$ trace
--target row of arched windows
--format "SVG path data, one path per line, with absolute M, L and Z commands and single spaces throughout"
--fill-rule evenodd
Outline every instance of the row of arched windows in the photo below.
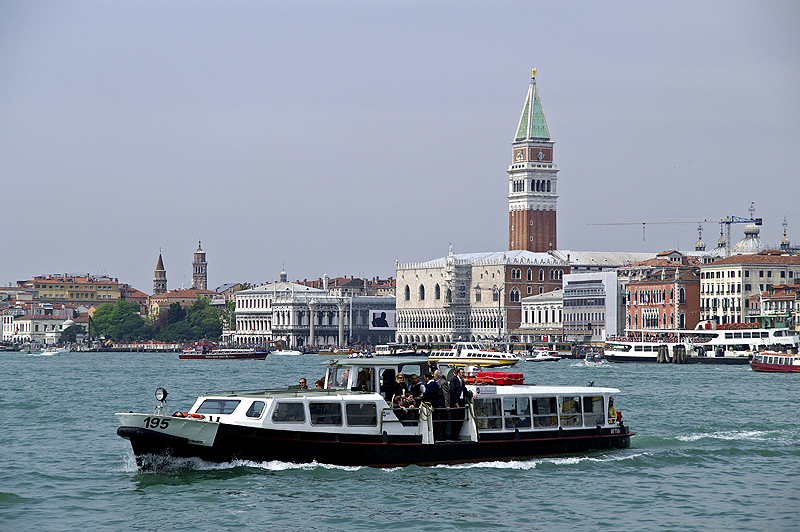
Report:
M 549 272 L 549 280 L 563 280 L 563 270 L 550 269 Z M 511 279 L 513 280 L 522 279 L 522 270 L 518 268 L 511 269 Z M 539 269 L 538 274 L 538 280 L 542 283 L 545 279 L 545 269 Z M 533 269 L 529 268 L 527 270 L 527 281 L 533 281 Z
M 531 191 L 542 192 L 551 192 L 551 180 L 531 180 L 530 185 Z M 525 181 L 521 180 L 515 180 L 512 184 L 512 192 L 521 192 L 525 191 Z

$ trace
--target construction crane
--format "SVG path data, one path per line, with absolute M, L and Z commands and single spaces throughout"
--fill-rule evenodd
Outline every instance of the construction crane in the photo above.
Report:
M 725 247 L 728 256 L 731 254 L 731 225 L 741 223 L 753 223 L 758 226 L 762 226 L 762 218 L 757 218 L 754 216 L 755 212 L 754 202 L 752 202 L 749 209 L 750 214 L 749 218 L 734 216 L 729 216 L 719 219 L 707 218 L 700 220 L 665 220 L 638 222 L 632 222 L 590 223 L 586 225 L 641 225 L 643 233 L 643 240 L 646 240 L 646 226 L 656 224 L 676 224 L 689 223 L 698 224 L 698 230 L 701 235 L 703 228 L 702 223 L 719 223 L 721 236 L 724 230 Z

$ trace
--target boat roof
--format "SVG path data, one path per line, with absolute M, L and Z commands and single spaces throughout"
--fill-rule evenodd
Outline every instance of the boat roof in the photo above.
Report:
M 370 366 L 388 366 L 410 364 L 419 364 L 427 362 L 427 358 L 416 356 L 392 357 L 394 356 L 382 356 L 378 357 L 352 357 L 334 358 L 324 361 L 323 365 L 357 366 L 361 367 Z
M 203 393 L 200 398 L 215 397 L 238 398 L 309 398 L 336 397 L 341 396 L 342 399 L 368 399 L 383 400 L 382 396 L 376 392 L 355 391 L 344 389 L 262 389 L 258 390 L 219 391 Z M 622 392 L 618 389 L 606 387 L 590 386 L 549 385 L 523 384 L 519 385 L 466 384 L 478 391 L 478 395 L 517 395 L 524 394 L 547 395 L 563 395 L 568 394 L 591 395 L 618 394 Z

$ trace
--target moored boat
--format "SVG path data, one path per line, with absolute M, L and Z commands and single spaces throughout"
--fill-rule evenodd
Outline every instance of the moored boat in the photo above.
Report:
M 339 359 L 327 361 L 323 389 L 297 389 L 230 391 L 202 394 L 187 412 L 165 415 L 166 390 L 158 389 L 156 396 L 162 404 L 152 413 L 116 413 L 122 425 L 117 430 L 118 435 L 129 440 L 140 468 L 156 468 L 168 457 L 195 457 L 214 462 L 240 460 L 306 463 L 313 462 L 349 466 L 393 467 L 414 464 L 429 465 L 528 459 L 532 457 L 629 447 L 632 434 L 618 413 L 609 410 L 609 400 L 619 389 L 588 386 L 540 386 L 520 384 L 508 385 L 499 375 L 464 386 L 474 397 L 464 408 L 434 409 L 428 402 L 404 411 L 392 406 L 395 375 L 423 374 L 429 370 L 428 362 L 418 357 L 376 357 L 361 359 Z M 461 423 L 448 440 L 437 438 L 443 423 L 455 426 Z M 510 382 L 519 382 L 519 374 L 511 374 Z
M 606 343 L 605 359 L 615 362 L 663 362 L 717 364 L 747 364 L 752 357 L 760 351 L 768 348 L 785 350 L 800 348 L 800 337 L 789 328 L 759 328 L 757 324 L 730 324 L 718 325 L 716 329 L 679 330 L 675 329 L 639 329 L 627 331 L 627 336 L 608 339 Z
M 428 356 L 428 360 L 435 363 L 444 363 L 453 366 L 470 366 L 495 367 L 512 366 L 520 361 L 520 358 L 514 354 L 508 352 L 488 349 L 478 343 L 466 342 L 456 342 L 451 349 L 443 349 L 431 350 Z
M 247 360 L 264 360 L 270 352 L 253 348 L 209 348 L 204 345 L 196 345 L 183 350 L 179 356 L 180 359 L 187 360 L 206 360 L 224 359 Z
M 750 366 L 753 371 L 779 373 L 800 373 L 800 356 L 796 353 L 783 353 L 771 351 L 764 351 L 757 354 L 750 362 Z

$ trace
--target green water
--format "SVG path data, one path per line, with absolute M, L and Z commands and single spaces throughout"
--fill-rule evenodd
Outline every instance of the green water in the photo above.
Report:
M 584 367 L 581 361 L 562 360 L 555 363 L 521 363 L 514 369 L 525 373 L 527 383 L 584 385 L 589 381 L 623 390 L 615 399 L 627 425 L 636 432 L 630 449 L 516 462 L 425 468 L 372 469 L 278 463 L 212 464 L 188 461 L 166 473 L 138 473 L 127 441 L 116 436 L 116 411 L 152 411 L 156 386 L 169 390 L 169 410 L 187 410 L 201 391 L 287 386 L 302 376 L 313 382 L 323 374 L 321 356 L 270 356 L 264 361 L 180 361 L 177 354 L 75 353 L 45 357 L 10 352 L 0 356 L 0 413 L 4 421 L 0 437 L 0 529 L 4 531 L 134 530 L 138 531 L 297 530 L 532 530 L 555 531 L 591 530 L 770 531 L 797 530 L 800 513 L 800 423 L 797 418 L 800 376 L 753 373 L 747 366 L 624 364 Z

